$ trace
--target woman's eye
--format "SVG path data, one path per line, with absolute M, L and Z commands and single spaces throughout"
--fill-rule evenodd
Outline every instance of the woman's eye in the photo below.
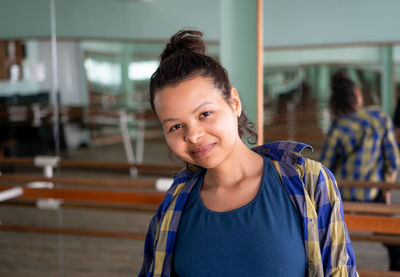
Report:
M 171 126 L 169 130 L 170 132 L 173 131 L 174 131 L 182 127 L 184 125 L 180 124 L 176 124 L 176 125 Z
M 200 118 L 203 118 L 208 116 L 212 113 L 208 111 L 206 112 L 201 113 Z

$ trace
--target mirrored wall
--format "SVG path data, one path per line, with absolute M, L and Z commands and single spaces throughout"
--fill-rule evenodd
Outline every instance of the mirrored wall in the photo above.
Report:
M 332 120 L 329 108 L 330 82 L 333 75 L 340 70 L 345 72 L 361 89 L 365 105 L 375 105 L 382 106 L 382 78 L 386 66 L 382 59 L 383 46 L 371 44 L 367 46 L 360 45 L 311 48 L 265 50 L 264 55 L 264 137 L 267 142 L 283 138 L 306 142 L 314 147 L 313 158 L 318 159 L 324 137 Z M 399 59 L 398 54 L 399 46 L 393 45 L 391 47 L 393 55 L 393 89 L 400 82 L 398 68 Z M 393 117 L 394 109 L 387 112 Z M 396 103 L 395 94 L 392 103 Z
M 0 203 L 0 227 L 4 231 L 0 240 L 0 266 L 0 275 L 29 276 L 75 276 L 132 276 L 138 273 L 142 259 L 144 234 L 154 211 L 154 205 L 126 203 L 141 198 L 133 194 L 126 198 L 116 196 L 112 193 L 155 192 L 155 181 L 181 169 L 184 165 L 171 154 L 164 141 L 163 132 L 149 105 L 149 80 L 159 63 L 158 57 L 170 35 L 182 27 L 196 26 L 200 20 L 205 23 L 195 28 L 207 27 L 210 33 L 219 27 L 219 11 L 214 1 L 187 1 L 59 0 L 23 1 L 24 5 L 12 4 L 13 0 L 6 0 L 8 11 L 2 14 L 10 24 L 7 32 L 0 32 L 0 150 L 0 160 L 8 160 L 0 165 L 1 176 L 13 175 L 20 178 L 20 186 L 39 189 L 58 188 L 69 201 L 50 196 L 25 199 L 8 199 L 5 205 Z M 314 147 L 314 152 L 305 154 L 317 160 L 331 120 L 329 108 L 330 80 L 335 71 L 344 70 L 360 87 L 367 105 L 383 105 L 384 79 L 392 67 L 394 81 L 393 88 L 400 85 L 400 45 L 382 45 L 373 41 L 367 44 L 329 45 L 310 47 L 264 48 L 264 142 L 286 139 L 306 142 Z M 208 42 L 208 53 L 219 59 L 219 44 L 215 35 Z M 174 18 L 171 6 L 175 12 L 194 20 L 192 24 L 185 24 Z M 392 54 L 392 60 L 382 57 L 389 47 Z M 7 186 L 16 185 L 9 179 L 4 179 Z M 131 180 L 140 181 L 139 186 L 133 187 Z M 33 183 L 32 175 L 41 177 Z M 397 102 L 397 94 L 393 94 L 393 103 Z M 148 26 L 149 21 L 154 22 L 154 26 Z

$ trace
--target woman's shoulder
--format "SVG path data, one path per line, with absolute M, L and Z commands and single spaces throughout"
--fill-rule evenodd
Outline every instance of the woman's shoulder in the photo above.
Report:
M 252 148 L 252 150 L 261 155 L 264 155 L 276 161 L 291 161 L 294 163 L 299 163 L 303 158 L 301 154 L 303 150 L 307 149 L 313 151 L 312 147 L 309 145 L 301 142 L 291 141 L 276 141 L 269 143 L 265 144 Z
M 283 178 L 291 176 L 293 177 L 297 175 L 300 177 L 304 175 L 305 171 L 305 165 L 309 160 L 303 157 L 302 152 L 306 149 L 312 151 L 312 147 L 304 143 L 293 141 L 276 141 L 278 142 L 269 143 L 253 148 L 253 152 L 254 151 L 271 159 L 277 170 L 279 175 Z
M 167 202 L 173 198 L 178 196 L 180 194 L 189 194 L 191 191 L 194 185 L 199 179 L 203 175 L 206 173 L 206 169 L 198 167 L 187 167 L 174 174 L 173 179 L 169 179 L 170 181 L 170 185 L 166 191 L 166 195 L 164 201 L 168 198 Z
M 371 116 L 377 118 L 386 118 L 390 116 L 386 113 L 386 112 L 381 109 L 381 107 L 374 105 L 370 105 L 372 106 L 367 106 L 360 109 L 358 114 L 362 115 Z
M 304 157 L 301 153 L 306 149 L 312 151 L 312 147 L 304 143 L 293 141 L 276 141 L 278 142 L 269 143 L 253 148 L 253 152 L 254 151 L 269 158 L 279 166 L 281 170 L 281 174 L 285 175 L 285 171 L 290 171 L 288 174 L 294 170 L 299 172 L 300 177 L 306 175 L 318 177 L 323 171 L 327 178 L 334 178 L 332 173 L 321 162 L 311 159 Z

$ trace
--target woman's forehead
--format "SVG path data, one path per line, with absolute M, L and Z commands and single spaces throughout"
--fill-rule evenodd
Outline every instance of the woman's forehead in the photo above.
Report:
M 154 99 L 154 103 L 157 114 L 159 117 L 163 117 L 172 113 L 189 112 L 195 111 L 200 107 L 215 104 L 219 104 L 226 101 L 222 97 L 221 93 L 212 83 L 207 80 L 189 80 L 176 86 L 164 88 L 157 93 Z
M 198 78 L 186 80 L 180 83 L 175 86 L 171 86 L 165 87 L 159 90 L 155 96 L 154 101 L 156 105 L 162 104 L 164 102 L 168 102 L 169 100 L 173 100 L 190 101 L 197 99 L 196 98 L 200 99 L 205 98 L 217 98 L 221 96 L 221 92 L 214 85 L 210 80 L 203 77 L 196 77 Z

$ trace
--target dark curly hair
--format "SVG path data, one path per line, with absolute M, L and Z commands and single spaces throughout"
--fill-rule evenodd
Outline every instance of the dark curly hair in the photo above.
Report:
M 181 30 L 172 36 L 160 56 L 160 64 L 158 68 L 153 74 L 150 80 L 150 104 L 157 117 L 154 105 L 154 98 L 157 92 L 161 89 L 168 86 L 174 86 L 186 80 L 199 76 L 209 78 L 213 83 L 215 87 L 221 91 L 222 96 L 229 105 L 230 101 L 230 94 L 231 86 L 226 69 L 214 58 L 205 54 L 206 48 L 205 44 L 202 38 L 203 34 L 199 31 L 193 30 Z M 255 144 L 257 140 L 257 135 L 254 129 L 254 125 L 248 118 L 243 111 L 238 120 L 238 131 L 241 138 L 247 135 L 247 141 L 252 144 Z
M 356 84 L 348 77 L 345 71 L 339 71 L 334 74 L 331 80 L 331 88 L 330 107 L 333 113 L 336 117 L 354 112 L 356 109 L 357 97 L 355 91 L 357 88 Z

